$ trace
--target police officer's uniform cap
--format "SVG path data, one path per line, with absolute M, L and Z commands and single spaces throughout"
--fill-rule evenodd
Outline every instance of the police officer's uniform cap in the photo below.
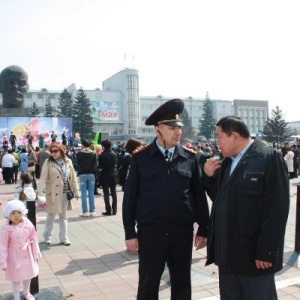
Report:
M 157 126 L 161 124 L 164 124 L 170 126 L 180 126 L 180 127 L 184 126 L 182 122 L 181 123 L 180 114 L 183 112 L 184 108 L 184 102 L 180 99 L 173 99 L 166 102 L 159 107 L 149 116 L 145 122 L 145 125 L 152 125 Z

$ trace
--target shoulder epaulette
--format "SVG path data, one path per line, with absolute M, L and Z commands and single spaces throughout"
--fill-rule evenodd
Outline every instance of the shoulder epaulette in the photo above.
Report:
M 151 144 L 148 144 L 142 147 L 140 147 L 140 148 L 133 151 L 133 154 L 136 154 L 141 152 L 145 150 L 150 147 Z
M 194 154 L 196 154 L 196 152 L 194 150 L 183 145 L 184 146 L 182 146 L 184 150 L 188 151 Z

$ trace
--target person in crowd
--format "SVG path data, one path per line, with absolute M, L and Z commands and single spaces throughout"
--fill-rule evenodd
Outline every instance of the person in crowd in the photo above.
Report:
M 277 299 L 274 274 L 282 269 L 284 236 L 289 209 L 289 183 L 287 169 L 281 153 L 267 146 L 259 139 L 252 140 L 247 126 L 238 116 L 227 116 L 217 121 L 215 134 L 224 159 L 214 158 L 208 159 L 204 166 L 204 172 L 202 176 L 202 182 L 213 204 L 208 235 L 207 248 L 207 265 L 214 263 L 218 266 L 219 278 L 220 298 L 230 300 L 266 300 Z
M 125 231 L 126 246 L 129 251 L 139 253 L 139 278 L 137 300 L 144 300 L 149 299 L 158 300 L 160 282 L 166 263 L 169 269 L 171 290 L 171 298 L 179 300 L 191 300 L 191 265 L 194 234 L 194 223 L 197 222 L 199 226 L 195 237 L 194 244 L 197 249 L 205 247 L 209 215 L 208 205 L 205 192 L 201 184 L 198 161 L 194 152 L 180 144 L 183 123 L 181 122 L 180 115 L 184 109 L 184 102 L 180 99 L 172 99 L 163 104 L 149 116 L 145 123 L 147 125 L 154 125 L 156 139 L 149 145 L 144 147 L 132 156 L 129 173 L 126 181 L 123 202 L 123 223 Z
M 203 149 L 204 149 L 199 143 L 196 148 L 196 156 L 199 162 L 201 156 L 203 155 Z
M 3 99 L 2 104 L 2 108 L 25 108 L 25 102 L 24 104 L 26 94 L 29 89 L 28 80 L 28 75 L 21 67 L 14 65 L 4 68 L 0 74 L 0 93 L 2 93 Z
M 20 284 L 23 283 L 23 293 L 24 299 L 31 300 L 35 299 L 30 293 L 30 287 L 31 279 L 37 276 L 39 272 L 38 261 L 42 256 L 37 239 L 37 234 L 34 226 L 29 219 L 25 217 L 28 211 L 22 201 L 18 200 L 11 200 L 6 205 L 4 214 L 6 218 L 0 230 L 0 269 L 4 270 L 6 279 L 12 282 L 13 299 L 20 299 Z
M 117 182 L 116 178 L 117 172 L 117 156 L 111 148 L 112 144 L 110 140 L 105 140 L 101 143 L 104 150 L 98 158 L 98 168 L 101 170 L 100 173 L 99 183 L 102 187 L 104 196 L 105 208 L 105 212 L 102 212 L 102 215 L 106 216 L 115 215 L 117 214 L 117 197 L 116 188 Z M 112 204 L 110 204 L 109 195 L 111 193 L 112 200 Z
M 50 145 L 48 144 L 46 144 L 44 148 L 45 149 L 40 150 L 37 156 L 37 163 L 39 166 L 40 172 L 41 172 L 43 165 L 46 159 L 48 159 L 50 157 L 50 153 L 49 151 Z
M 74 149 L 75 148 L 72 148 L 68 147 L 66 151 L 66 156 L 70 159 L 71 159 L 72 162 L 75 169 L 77 170 L 76 161 L 76 153 Z
M 67 136 L 65 131 L 64 129 L 61 137 L 62 139 L 62 143 L 65 147 L 67 144 Z
M 17 139 L 15 134 L 12 132 L 11 133 L 9 139 L 10 143 L 12 148 L 16 148 L 16 143 Z
M 33 137 L 31 133 L 32 132 L 28 132 L 28 134 L 26 136 L 28 146 L 32 146 L 33 141 Z
M 2 169 L 0 166 L 0 185 L 3 181 L 3 178 Z M 0 200 L 0 207 L 2 203 Z M 1 167 L 1 163 L 0 165 Z
M 3 133 L 2 140 L 2 146 L 4 151 L 6 152 L 8 150 L 9 146 L 8 139 L 5 133 Z
M 70 241 L 68 235 L 67 225 L 68 221 L 67 216 L 67 208 L 72 209 L 71 200 L 67 200 L 66 192 L 70 189 L 78 200 L 79 196 L 79 191 L 77 183 L 76 176 L 71 160 L 66 157 L 64 146 L 58 142 L 50 144 L 50 157 L 46 159 L 43 165 L 40 177 L 37 195 L 46 195 L 46 205 L 45 210 L 47 214 L 45 227 L 43 235 L 45 244 L 50 245 L 52 241 L 54 219 L 57 213 L 59 217 L 59 236 L 60 244 L 66 246 L 70 246 Z
M 52 143 L 56 142 L 57 136 L 57 135 L 53 130 L 50 137 L 51 137 L 51 143 Z
M 1 165 L 2 163 L 2 166 L 3 178 L 6 184 L 11 184 L 13 181 L 13 164 L 17 162 L 17 161 L 12 154 L 12 149 L 8 149 L 6 153 L 3 155 Z
M 74 147 L 79 147 L 81 143 L 81 140 L 80 135 L 77 131 L 74 136 L 75 136 L 73 141 Z
M 70 133 L 68 137 L 68 147 L 70 148 L 74 147 L 73 146 L 74 137 L 72 133 Z
M 17 183 L 18 181 L 18 175 L 20 159 L 19 155 L 14 147 L 13 149 L 12 147 L 12 155 L 14 156 L 15 160 L 15 162 L 13 164 L 13 168 L 12 183 Z
M 43 149 L 45 147 L 44 142 L 44 136 L 41 132 L 41 134 L 39 134 L 39 145 L 40 149 Z
M 99 173 L 98 172 L 97 163 L 96 164 L 96 168 L 94 174 L 95 179 L 94 190 L 94 195 L 100 195 L 102 194 L 98 192 L 98 177 Z M 95 147 L 95 146 L 91 141 L 90 148 L 95 154 L 96 156 L 96 163 L 97 161 L 98 163 L 97 155 Z
M 201 156 L 199 160 L 199 164 L 201 171 L 202 173 L 203 171 L 203 167 L 205 163 L 208 159 L 212 157 L 212 152 L 210 147 L 205 147 L 203 150 L 203 154 Z
M 35 166 L 35 178 L 39 179 L 40 175 L 40 166 L 37 161 L 37 158 L 41 150 L 39 146 L 36 146 L 35 149 L 35 159 L 36 157 Z
M 18 199 L 21 200 L 20 197 L 21 192 L 24 191 L 24 193 L 26 197 L 23 201 L 26 207 L 28 208 L 27 205 L 27 201 L 35 201 L 36 199 L 36 193 L 32 185 L 32 177 L 27 173 L 22 173 L 20 177 L 21 185 L 17 187 L 16 188 L 14 199 Z
M 32 176 L 32 180 L 34 189 L 36 189 L 37 188 L 35 176 L 35 172 L 36 158 L 34 150 L 32 145 L 29 145 L 27 148 L 28 157 L 27 159 L 28 165 L 27 172 Z M 29 170 L 31 166 L 32 170 Z
M 130 163 L 131 158 L 134 152 L 135 151 L 139 149 L 142 145 L 141 141 L 133 138 L 130 138 L 126 143 L 125 150 L 128 155 L 125 155 L 122 160 L 120 167 L 118 171 L 118 182 L 122 187 L 122 191 L 124 191 L 125 184 L 127 176 L 128 170 Z
M 285 148 L 287 149 L 287 153 L 285 154 L 284 159 L 286 162 L 288 170 L 289 175 L 289 179 L 293 179 L 294 177 L 294 160 L 293 162 L 294 157 L 294 153 L 289 145 Z
M 286 155 L 288 151 L 289 144 L 290 143 L 286 142 L 285 142 L 283 147 L 282 145 L 281 152 L 283 157 L 285 157 L 285 155 Z
M 82 211 L 79 216 L 83 217 L 96 216 L 95 207 L 94 193 L 95 185 L 95 173 L 97 168 L 97 164 L 96 153 L 91 150 L 91 142 L 87 141 L 88 140 L 83 140 L 81 146 L 81 151 L 78 152 L 76 157 L 78 170 L 77 171 L 79 178 L 79 182 L 81 194 L 81 201 Z M 87 206 L 87 194 L 88 192 L 88 197 L 89 201 Z
M 299 161 L 298 163 L 299 155 L 299 150 L 297 146 L 297 145 L 293 144 L 295 145 L 292 145 L 292 150 L 294 154 L 293 161 L 293 167 L 294 169 L 293 178 L 298 178 L 298 167 Z
M 21 148 L 21 151 L 19 155 L 20 159 L 19 171 L 22 173 L 23 173 L 27 172 L 28 164 L 28 154 L 26 150 L 26 148 Z

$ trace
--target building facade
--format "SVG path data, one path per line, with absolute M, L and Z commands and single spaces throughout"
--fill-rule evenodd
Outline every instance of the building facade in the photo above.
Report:
M 153 127 L 144 125 L 145 121 L 152 112 L 162 104 L 169 100 L 178 97 L 150 96 L 140 96 L 139 89 L 139 71 L 134 69 L 126 68 L 102 81 L 102 90 L 98 88 L 91 90 L 84 90 L 90 100 L 94 125 L 93 132 L 101 132 L 102 139 L 109 138 L 113 140 L 124 141 L 131 137 L 144 139 L 150 141 L 155 137 Z M 258 129 L 262 129 L 264 124 L 267 120 L 268 114 L 268 101 L 252 100 L 232 100 L 211 99 L 213 106 L 213 110 L 215 121 L 225 116 L 235 114 L 241 117 L 245 122 L 249 128 L 250 132 L 257 132 Z M 43 116 L 43 114 L 47 100 L 51 100 L 51 104 L 56 110 L 59 105 L 59 96 L 62 91 L 49 91 L 45 89 L 38 90 L 30 90 L 26 96 L 25 105 L 28 108 L 32 107 L 35 102 L 41 112 L 39 116 Z M 187 97 L 182 99 L 191 120 L 196 136 L 199 132 L 199 122 L 203 114 L 203 105 L 206 98 L 199 98 Z M 75 84 L 72 84 L 66 88 L 74 100 L 78 91 Z
M 237 100 L 233 100 L 234 114 L 240 117 L 246 124 L 251 134 L 255 134 L 259 130 L 263 130 L 264 125 L 267 121 L 268 115 L 268 101 L 262 100 L 243 100 L 235 99 Z

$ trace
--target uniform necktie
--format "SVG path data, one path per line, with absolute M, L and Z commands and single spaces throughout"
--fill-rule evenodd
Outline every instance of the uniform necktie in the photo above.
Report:
M 169 151 L 167 149 L 164 151 L 165 155 L 165 159 L 168 163 L 170 160 L 169 155 Z

